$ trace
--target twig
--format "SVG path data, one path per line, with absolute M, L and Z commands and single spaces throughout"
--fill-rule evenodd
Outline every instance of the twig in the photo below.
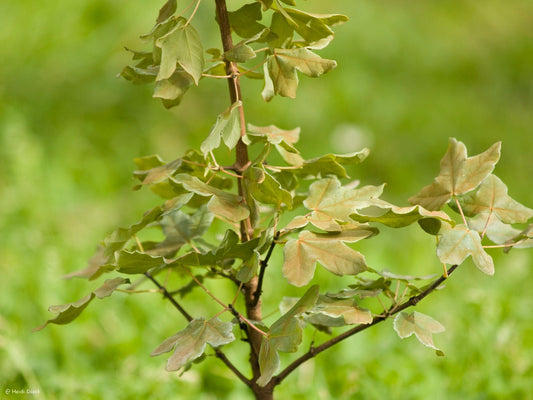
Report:
M 161 290 L 163 294 L 173 305 L 187 320 L 189 322 L 193 321 L 193 317 L 180 305 L 168 291 L 165 287 L 160 284 L 149 272 L 145 272 L 144 275 L 149 279 Z
M 415 306 L 423 299 L 441 285 L 447 278 L 443 275 L 437 279 L 425 290 L 421 293 L 412 297 L 397 307 L 391 306 L 384 315 L 375 316 L 370 324 L 361 324 L 331 339 L 316 347 L 312 347 L 304 354 L 294 361 L 279 374 L 272 378 L 271 384 L 274 386 L 278 385 L 293 371 L 306 361 L 314 357 L 318 354 L 328 349 L 338 343 L 385 320 L 390 316 L 398 313 L 411 306 Z M 448 277 L 459 266 L 457 265 L 453 265 L 447 270 Z
M 257 287 L 253 295 L 253 299 L 252 306 L 256 306 L 258 303 L 262 293 L 262 288 L 264 277 L 265 271 L 267 267 L 275 246 L 276 245 L 276 241 L 279 236 L 280 232 L 278 230 L 275 234 L 272 242 L 265 257 L 265 259 L 260 262 L 260 270 L 258 278 L 258 282 Z

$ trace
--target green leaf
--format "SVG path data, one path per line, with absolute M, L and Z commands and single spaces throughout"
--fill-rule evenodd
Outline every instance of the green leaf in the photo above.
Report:
M 178 105 L 185 94 L 194 81 L 189 74 L 183 71 L 176 71 L 167 79 L 158 81 L 155 86 L 154 93 L 152 97 L 164 100 L 172 100 L 172 103 L 164 103 L 174 106 Z
M 198 318 L 191 321 L 185 329 L 172 336 L 167 339 L 152 352 L 150 356 L 156 356 L 170 351 L 174 348 L 174 352 L 167 362 L 166 371 L 172 371 L 177 370 L 183 367 L 188 363 L 200 357 L 204 353 L 207 343 L 213 347 L 218 347 L 232 342 L 236 339 L 232 332 L 233 324 L 229 322 L 223 322 L 216 317 L 206 321 L 205 318 Z
M 327 154 L 317 158 L 307 160 L 303 163 L 302 168 L 295 171 L 296 174 L 303 177 L 317 177 L 319 176 L 324 177 L 328 175 L 334 175 L 340 178 L 349 178 L 343 165 L 356 165 L 363 161 L 369 155 L 369 150 L 366 148 L 360 151 L 347 154 Z
M 486 151 L 476 156 L 468 157 L 465 145 L 450 137 L 448 150 L 442 159 L 440 165 L 440 171 L 439 175 L 432 184 L 425 187 L 416 195 L 409 199 L 410 204 L 418 204 L 430 211 L 440 210 L 453 196 L 464 194 L 476 188 L 493 170 L 500 157 L 501 142 L 497 142 Z
M 345 245 L 344 242 L 355 242 L 366 238 L 376 233 L 374 231 L 361 228 L 360 230 L 330 234 L 319 234 L 307 231 L 300 232 L 298 239 L 291 239 L 285 244 L 284 253 L 283 274 L 293 286 L 303 286 L 310 282 L 313 277 L 316 264 L 318 262 L 331 272 L 337 275 L 356 275 L 366 270 L 366 262 L 364 256 L 358 252 Z
M 311 77 L 317 77 L 331 70 L 336 67 L 336 61 L 324 59 L 309 50 L 305 48 L 298 48 L 296 49 L 275 49 L 273 54 L 267 58 L 268 72 L 273 84 L 275 94 L 287 97 L 295 98 L 298 83 L 297 70 Z
M 252 47 L 251 47 L 244 42 L 240 42 L 232 48 L 224 53 L 224 59 L 234 62 L 241 63 L 248 61 L 248 60 L 256 57 L 256 54 Z
M 220 145 L 221 138 L 230 150 L 234 148 L 240 137 L 241 128 L 240 127 L 239 108 L 243 103 L 239 101 L 232 104 L 229 108 L 219 115 L 207 138 L 205 139 L 200 148 L 204 156 L 213 150 L 219 147 Z
M 126 279 L 118 277 L 113 279 L 108 280 L 100 287 L 78 301 L 61 305 L 50 306 L 49 309 L 50 312 L 58 314 L 56 317 L 47 321 L 42 325 L 34 329 L 33 331 L 38 331 L 50 324 L 54 324 L 63 325 L 71 322 L 78 317 L 94 298 L 97 297 L 101 299 L 109 296 L 121 285 L 130 283 L 129 279 Z
M 263 338 L 259 354 L 259 363 L 261 371 L 261 375 L 257 381 L 258 386 L 265 386 L 270 380 L 279 367 L 280 363 L 278 351 L 287 352 L 295 352 L 302 340 L 302 329 L 299 322 L 296 317 L 301 314 L 311 309 L 315 304 L 318 297 L 319 288 L 318 285 L 313 285 L 291 309 L 281 317 L 271 326 L 267 336 Z
M 254 167 L 250 167 L 243 174 L 244 183 L 247 189 L 255 199 L 261 203 L 275 205 L 278 209 L 284 204 L 290 209 L 292 209 L 292 195 L 287 191 L 283 189 L 278 181 L 262 168 Z
M 533 210 L 524 206 L 513 199 L 509 196 L 507 187 L 499 178 L 494 175 L 489 175 L 481 184 L 479 188 L 475 193 L 466 195 L 459 199 L 464 214 L 468 216 L 473 216 L 477 214 L 484 213 L 495 214 L 503 223 L 524 223 L 533 217 Z
M 422 219 L 426 220 L 423 227 L 431 227 L 432 232 L 439 231 L 442 222 L 446 222 L 449 225 L 453 225 L 454 221 L 445 213 L 441 211 L 429 211 L 420 206 L 416 205 L 411 207 L 399 207 L 386 202 L 381 199 L 368 207 L 359 209 L 354 213 L 349 216 L 354 220 L 362 223 L 369 222 L 377 222 L 393 228 L 399 228 L 407 226 Z
M 153 68 L 154 67 L 142 68 L 129 66 L 125 66 L 119 75 L 129 81 L 136 85 L 145 84 L 150 83 L 155 81 L 157 74 L 157 69 Z
M 472 256 L 475 265 L 484 273 L 490 275 L 494 275 L 494 264 L 492 258 L 485 251 L 481 243 L 481 239 L 478 233 L 461 224 L 456 226 L 452 229 L 448 230 L 441 235 L 437 248 L 437 255 L 441 262 L 453 265 L 460 265 L 468 256 Z
M 406 338 L 414 334 L 420 342 L 426 346 L 434 349 L 440 351 L 434 344 L 432 334 L 443 332 L 445 329 L 439 322 L 428 316 L 415 311 L 411 313 L 402 312 L 397 315 L 394 320 L 394 328 L 401 339 Z
M 186 254 L 173 261 L 173 265 L 196 266 L 205 266 L 226 265 L 230 262 L 231 264 L 236 259 L 247 261 L 251 260 L 257 247 L 259 242 L 259 238 L 252 239 L 244 243 L 239 243 L 239 236 L 232 230 L 227 230 L 225 235 L 219 246 L 215 249 L 206 253 L 192 252 Z
M 233 222 L 238 222 L 248 217 L 249 215 L 249 210 L 243 203 L 241 197 L 224 191 L 206 184 L 195 177 L 185 174 L 177 174 L 172 180 L 182 185 L 185 189 L 198 195 L 211 197 L 207 206 L 209 211 L 216 215 L 223 217 Z
M 156 21 L 158 23 L 160 23 L 166 20 L 175 13 L 175 12 L 177 8 L 177 0 L 168 0 L 159 11 L 159 13 L 158 17 Z
M 158 256 L 153 256 L 149 254 L 137 251 L 132 251 L 123 250 L 117 253 L 115 263 L 113 264 L 119 272 L 126 274 L 142 274 L 153 268 L 162 266 L 166 264 L 165 258 Z
M 158 243 L 146 253 L 153 255 L 158 255 L 168 257 L 176 253 L 183 245 L 187 244 L 192 245 L 193 240 L 202 236 L 208 230 L 212 223 L 214 216 L 208 211 L 205 205 L 199 208 L 194 214 L 190 215 L 178 210 L 174 210 L 168 213 L 161 219 L 160 224 L 166 237 L 164 241 Z
M 330 26 L 340 24 L 349 20 L 346 16 L 338 14 L 330 14 L 324 15 L 308 13 L 294 9 L 286 9 L 286 11 L 291 17 L 296 24 L 295 29 L 302 38 L 308 43 L 313 43 L 323 39 L 334 35 L 334 32 L 328 27 Z
M 235 11 L 228 13 L 229 20 L 232 30 L 238 35 L 243 38 L 250 38 L 264 30 L 265 26 L 256 21 L 262 20 L 261 4 L 257 2 L 247 4 Z
M 293 35 L 294 29 L 291 25 L 281 13 L 276 12 L 272 16 L 271 24 L 269 29 L 272 34 L 268 43 L 270 48 L 289 48 Z
M 197 86 L 202 74 L 204 65 L 203 46 L 198 33 L 190 24 L 186 24 L 184 19 L 180 18 L 181 23 L 156 41 L 156 45 L 162 49 L 160 69 L 157 78 L 158 81 L 170 78 L 176 70 L 176 63 L 178 63 L 193 79 Z

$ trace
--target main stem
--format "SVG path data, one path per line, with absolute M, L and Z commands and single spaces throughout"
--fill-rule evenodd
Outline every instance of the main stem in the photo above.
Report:
M 248 168 L 249 164 L 248 148 L 242 140 L 242 138 L 246 133 L 246 129 L 244 111 L 242 103 L 242 99 L 238 66 L 234 63 L 226 60 L 226 74 L 230 77 L 228 80 L 228 87 L 231 104 L 241 101 L 239 109 L 241 136 L 236 146 L 236 156 L 235 169 L 240 176 Z M 255 383 L 261 374 L 258 359 L 259 352 L 261 345 L 262 337 L 259 332 L 253 329 L 247 329 L 248 339 L 250 346 L 250 363 L 253 376 L 249 385 L 253 391 L 257 400 L 273 400 L 273 386 L 260 387 Z M 254 277 L 248 282 L 243 285 L 243 289 L 245 301 L 247 318 L 253 321 L 262 321 L 262 312 L 261 301 L 254 298 L 258 287 L 258 278 Z M 225 0 L 215 0 L 216 8 L 216 13 L 224 52 L 230 51 L 233 47 L 230 24 Z M 240 223 L 241 241 L 245 242 L 252 238 L 254 233 L 250 218 L 248 218 Z M 238 178 L 237 181 L 239 194 L 243 200 L 246 199 L 242 178 Z

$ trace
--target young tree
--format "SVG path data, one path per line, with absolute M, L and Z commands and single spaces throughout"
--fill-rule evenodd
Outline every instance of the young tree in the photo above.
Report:
M 146 186 L 164 200 L 131 226 L 117 229 L 102 242 L 87 268 L 69 275 L 93 280 L 107 274 L 116 275 L 79 301 L 49 308 L 59 315 L 43 324 L 70 324 L 94 299 L 108 297 L 115 291 L 134 293 L 140 284 L 152 283 L 175 308 L 184 321 L 177 333 L 163 341 L 151 354 L 155 356 L 173 351 L 166 365 L 167 371 L 183 370 L 204 359 L 204 354 L 213 354 L 251 390 L 257 399 L 272 399 L 276 387 L 306 361 L 354 335 L 393 317 L 395 330 L 402 339 L 414 334 L 421 343 L 443 354 L 434 344 L 432 335 L 445 329 L 437 320 L 416 311 L 406 312 L 438 288 L 468 256 L 483 273 L 494 274 L 494 262 L 484 249 L 497 246 L 507 250 L 533 246 L 533 225 L 521 230 L 511 224 L 526 223 L 533 215 L 533 211 L 510 198 L 504 183 L 492 173 L 500 155 L 500 142 L 470 158 L 463 143 L 451 138 L 436 179 L 409 200 L 411 206 L 399 207 L 380 198 L 384 186 L 359 186 L 358 182 L 349 180 L 347 169 L 365 160 L 368 149 L 348 154 L 329 154 L 306 161 L 296 148 L 300 130 L 247 124 L 241 89 L 242 76 L 264 80 L 262 96 L 267 102 L 276 95 L 296 98 L 299 73 L 316 78 L 336 67 L 336 62 L 317 55 L 334 38 L 332 27 L 348 20 L 340 14 L 317 15 L 293 8 L 294 0 L 254 0 L 233 11 L 228 11 L 225 0 L 213 1 L 222 48 L 206 49 L 192 23 L 202 0 L 195 0 L 186 8 L 178 11 L 177 0 L 168 0 L 161 9 L 153 29 L 142 38 L 152 43 L 151 51 L 132 51 L 135 65 L 126 67 L 120 75 L 134 83 L 156 83 L 153 97 L 160 98 L 167 109 L 179 105 L 189 88 L 199 85 L 203 79 L 225 79 L 228 83 L 229 107 L 219 114 L 199 150 L 189 150 L 181 157 L 167 163 L 156 155 L 136 159 L 138 188 Z M 398 275 L 372 268 L 353 244 L 378 235 L 379 229 L 400 228 L 417 223 L 424 232 L 435 237 L 437 256 L 444 268 L 441 276 L 418 277 Z M 267 327 L 263 319 L 263 288 L 269 284 L 269 275 L 282 274 L 290 284 L 302 288 L 299 297 L 289 298 L 278 292 L 281 316 Z M 317 263 L 337 276 L 353 276 L 344 289 L 332 292 L 313 281 Z M 238 345 L 247 347 L 249 371 L 240 371 L 226 353 Z M 217 302 L 219 310 L 205 315 L 193 315 L 186 303 L 191 297 L 194 302 Z M 322 343 L 301 350 L 303 335 L 320 330 L 332 335 Z M 223 294 L 207 287 L 229 280 L 234 287 L 231 302 L 223 300 Z M 160 241 L 143 239 L 143 233 L 154 228 L 164 233 Z M 292 362 L 280 368 L 279 352 L 298 353 Z M 235 156 L 232 165 L 222 165 L 219 161 L 226 147 Z M 273 253 L 283 251 L 282 266 L 273 263 Z M 191 288 L 200 287 L 204 295 L 195 296 Z

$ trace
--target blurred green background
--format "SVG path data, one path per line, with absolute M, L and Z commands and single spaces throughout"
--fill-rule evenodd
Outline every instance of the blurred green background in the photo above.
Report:
M 59 277 L 85 266 L 98 241 L 119 225 L 125 226 L 137 221 L 145 210 L 159 203 L 148 191 L 132 192 L 133 157 L 157 153 L 169 161 L 203 140 L 219 112 L 228 105 L 224 81 L 208 82 L 189 92 L 181 106 L 168 112 L 151 95 L 151 87 L 135 87 L 115 76 L 130 59 L 122 47 L 141 48 L 138 35 L 150 30 L 161 3 L 136 0 L 49 0 L 0 1 L 0 398 L 87 399 L 175 398 L 180 399 L 247 399 L 248 392 L 213 358 L 180 377 L 164 371 L 165 357 L 150 358 L 149 353 L 164 339 L 182 327 L 183 320 L 158 295 L 116 296 L 93 303 L 75 323 L 66 327 L 51 326 L 36 334 L 30 331 L 50 317 L 47 306 L 74 301 L 97 287 L 84 281 L 63 281 Z M 388 183 L 384 198 L 402 204 L 435 176 L 450 135 L 466 143 L 472 155 L 480 152 L 496 141 L 503 140 L 503 157 L 495 172 L 510 186 L 510 195 L 526 205 L 533 206 L 531 149 L 533 144 L 533 2 L 526 0 L 503 2 L 495 0 L 340 0 L 305 2 L 301 7 L 318 12 L 340 12 L 352 19 L 338 28 L 336 40 L 320 55 L 338 60 L 339 68 L 317 80 L 302 77 L 297 100 L 277 98 L 267 104 L 260 99 L 260 86 L 254 81 L 243 81 L 247 120 L 256 125 L 275 124 L 284 128 L 302 127 L 301 147 L 306 159 L 331 151 L 344 152 L 370 146 L 371 157 L 351 173 L 365 184 Z M 417 308 L 444 323 L 448 330 L 434 338 L 447 357 L 437 357 L 413 338 L 400 341 L 389 322 L 348 340 L 311 361 L 285 381 L 278 393 L 280 399 L 533 399 L 532 252 L 514 251 L 504 257 L 494 250 L 497 266 L 495 277 L 485 277 L 467 261 L 445 288 Z M 433 254 L 431 239 L 411 228 L 402 231 L 384 232 L 382 240 L 369 241 L 364 250 L 370 266 L 401 272 L 439 273 L 441 268 Z M 212 1 L 200 5 L 199 28 L 212 23 Z M 39 391 L 38 395 L 4 395 L 6 388 Z M 284 286 L 279 269 L 271 268 L 269 278 Z M 218 46 L 214 32 L 202 30 L 202 38 Z M 317 273 L 326 288 L 328 274 Z M 270 286 L 266 295 L 280 295 Z M 230 10 L 243 2 L 229 1 Z

